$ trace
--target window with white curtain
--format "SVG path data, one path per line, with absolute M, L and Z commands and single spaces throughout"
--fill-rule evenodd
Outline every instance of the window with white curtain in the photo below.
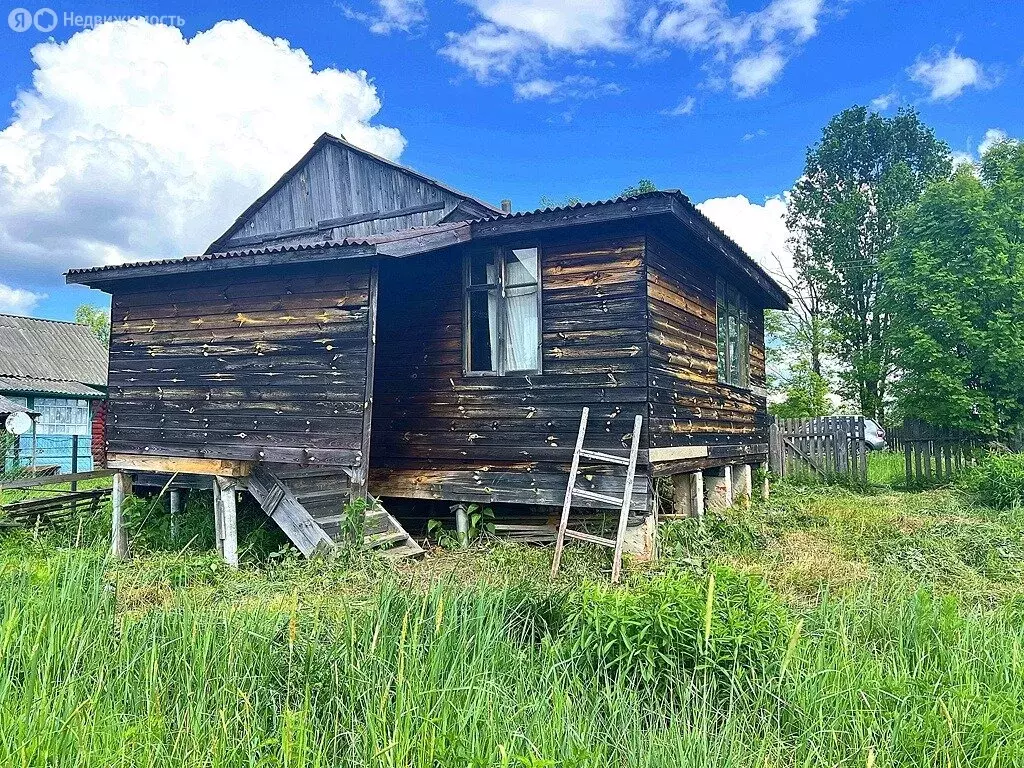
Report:
M 466 374 L 499 375 L 515 373 L 538 373 L 541 367 L 540 326 L 541 290 L 540 283 L 540 256 L 538 247 L 519 247 L 475 252 L 467 256 L 465 265 L 464 344 L 464 361 Z

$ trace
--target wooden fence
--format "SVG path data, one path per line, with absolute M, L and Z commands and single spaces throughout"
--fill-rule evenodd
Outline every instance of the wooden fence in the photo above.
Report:
M 847 479 L 860 483 L 867 483 L 867 464 L 865 440 L 865 423 L 863 417 L 845 416 L 785 419 L 772 419 L 770 426 L 769 456 L 771 470 L 779 476 L 790 476 L 802 474 L 813 474 L 823 479 Z
M 891 448 L 897 451 L 903 449 L 907 486 L 921 486 L 950 479 L 971 464 L 975 463 L 977 452 L 984 445 L 977 437 L 961 430 L 934 427 L 920 420 L 905 420 L 902 427 L 889 431 L 886 436 Z

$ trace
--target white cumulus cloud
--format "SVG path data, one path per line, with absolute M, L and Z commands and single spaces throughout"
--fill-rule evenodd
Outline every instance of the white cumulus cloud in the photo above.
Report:
M 934 101 L 954 99 L 962 94 L 964 90 L 970 87 L 987 88 L 994 84 L 993 78 L 977 60 L 959 54 L 952 48 L 947 52 L 934 52 L 928 56 L 920 56 L 907 71 L 912 80 L 925 86 L 929 91 L 929 98 Z
M 785 65 L 786 61 L 780 50 L 774 46 L 764 50 L 755 55 L 744 57 L 737 61 L 732 70 L 731 81 L 737 92 L 742 97 L 750 97 L 758 95 L 777 79 Z
M 0 251 L 6 279 L 31 289 L 49 283 L 66 268 L 136 259 L 172 257 L 201 251 L 325 131 L 336 133 L 380 155 L 396 159 L 406 143 L 398 130 L 370 124 L 382 105 L 365 71 L 315 70 L 307 55 L 284 40 L 265 36 L 242 21 L 223 22 L 186 40 L 178 29 L 137 20 L 107 23 L 78 33 L 64 43 L 47 42 L 34 46 L 32 87 L 19 93 L 10 123 L 0 134 Z
M 0 313 L 19 315 L 27 315 L 45 295 L 20 288 L 16 288 L 0 283 Z
M 827 9 L 825 0 L 770 0 L 754 11 L 731 11 L 726 0 L 656 0 L 644 3 L 627 0 L 462 0 L 475 11 L 477 22 L 466 31 L 450 31 L 440 53 L 486 84 L 505 79 L 519 85 L 548 77 L 545 71 L 569 59 L 593 61 L 580 56 L 628 54 L 640 61 L 663 58 L 676 46 L 701 56 L 700 67 L 708 73 L 705 86 L 717 88 L 731 82 L 735 93 L 744 98 L 758 95 L 776 80 L 802 44 L 816 35 Z
M 791 235 L 785 223 L 787 208 L 784 196 L 770 196 L 761 204 L 753 202 L 742 194 L 730 197 L 712 198 L 697 205 L 698 209 L 707 216 L 764 268 L 770 272 L 777 274 L 781 269 L 792 275 L 793 266 L 792 253 L 787 241 Z
M 1004 141 L 1014 141 L 1005 130 L 998 128 L 989 128 L 985 132 L 975 151 L 954 150 L 952 153 L 954 166 L 978 164 L 985 153 L 995 145 Z
M 1007 132 L 998 128 L 990 128 L 985 133 L 983 138 L 978 147 L 978 155 L 982 156 L 995 145 L 1009 139 Z
M 758 11 L 732 13 L 724 0 L 675 0 L 663 4 L 665 8 L 648 11 L 639 27 L 658 45 L 678 45 L 694 52 L 705 52 L 712 55 L 711 68 L 726 66 L 734 89 L 740 97 L 751 97 L 760 94 L 779 77 L 791 55 L 802 44 L 817 34 L 821 17 L 826 9 L 823 0 L 773 0 Z M 717 83 L 721 77 L 713 77 L 710 82 Z
M 870 100 L 870 106 L 878 112 L 883 112 L 887 110 L 892 106 L 899 101 L 899 95 L 897 91 L 893 90 Z
M 628 48 L 628 0 L 466 0 L 481 20 L 466 32 L 449 32 L 442 54 L 467 70 L 482 82 L 491 82 L 497 75 L 511 75 L 520 80 L 521 71 L 536 68 L 538 61 L 546 55 L 562 53 L 581 53 L 598 50 L 616 51 Z

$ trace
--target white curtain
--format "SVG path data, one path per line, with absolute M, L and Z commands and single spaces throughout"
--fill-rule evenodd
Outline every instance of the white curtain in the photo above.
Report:
M 505 284 L 514 287 L 505 289 L 505 313 L 506 353 L 505 368 L 510 371 L 523 370 L 534 370 L 539 367 L 538 354 L 538 343 L 537 254 L 536 249 L 514 249 L 514 257 L 505 263 Z

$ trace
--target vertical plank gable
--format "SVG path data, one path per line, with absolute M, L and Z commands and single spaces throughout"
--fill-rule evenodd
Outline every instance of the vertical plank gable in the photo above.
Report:
M 271 240 L 276 244 L 310 242 L 327 238 L 361 237 L 418 226 L 427 226 L 438 223 L 464 199 L 402 170 L 336 143 L 326 142 L 241 223 L 228 239 L 221 244 L 221 249 L 254 245 Z M 395 217 L 387 214 L 431 205 L 430 210 L 416 210 Z M 353 222 L 330 226 L 324 223 L 354 218 Z

